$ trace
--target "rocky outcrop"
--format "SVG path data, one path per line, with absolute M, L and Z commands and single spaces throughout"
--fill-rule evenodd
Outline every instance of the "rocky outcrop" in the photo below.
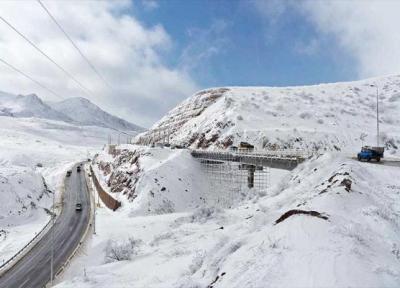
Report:
M 135 192 L 137 183 L 139 176 L 141 170 L 139 161 L 141 153 L 137 150 L 132 151 L 130 150 L 116 150 L 116 154 L 111 162 L 101 161 L 97 164 L 101 172 L 102 171 L 103 175 L 106 180 L 106 183 L 109 188 L 111 193 L 121 193 L 126 196 L 128 200 L 133 201 L 137 196 Z

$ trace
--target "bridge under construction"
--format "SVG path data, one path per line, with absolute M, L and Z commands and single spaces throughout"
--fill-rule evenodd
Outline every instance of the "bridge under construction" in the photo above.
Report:
M 210 180 L 210 184 L 216 186 L 220 185 L 241 191 L 245 187 L 262 191 L 268 190 L 269 181 L 269 168 L 282 169 L 291 171 L 308 157 L 300 151 L 264 151 L 260 152 L 246 151 L 226 151 L 192 150 L 190 155 L 199 160 Z

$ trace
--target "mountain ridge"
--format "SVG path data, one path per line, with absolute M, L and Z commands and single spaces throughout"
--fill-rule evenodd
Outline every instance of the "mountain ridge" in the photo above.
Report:
M 340 82 L 305 86 L 283 87 L 219 87 L 199 91 L 176 106 L 148 130 L 136 136 L 135 142 L 139 144 L 162 141 L 168 134 L 168 139 L 173 143 L 192 148 L 208 149 L 227 148 L 233 145 L 238 145 L 240 141 L 247 141 L 255 145 L 257 149 L 273 149 L 342 150 L 353 151 L 355 146 L 362 144 L 360 134 L 368 134 L 364 143 L 376 144 L 376 95 L 378 86 L 381 131 L 379 141 L 392 153 L 397 153 L 400 142 L 399 120 L 396 115 L 400 109 L 400 76 L 390 76 L 350 82 Z
M 17 118 L 32 117 L 61 121 L 77 125 L 94 126 L 103 127 L 126 132 L 130 131 L 141 132 L 144 128 L 113 115 L 105 111 L 88 99 L 80 97 L 70 98 L 57 102 L 45 102 L 40 97 L 35 94 L 21 95 L 16 95 L 0 91 L 0 116 L 17 117 Z
M 105 111 L 95 104 L 89 100 L 85 98 L 81 97 L 72 97 L 59 102 L 52 102 L 48 104 L 55 110 L 58 111 L 79 122 L 88 125 L 92 125 L 115 129 L 125 131 L 143 131 L 143 128 L 135 124 L 129 122 L 123 119 L 113 115 Z

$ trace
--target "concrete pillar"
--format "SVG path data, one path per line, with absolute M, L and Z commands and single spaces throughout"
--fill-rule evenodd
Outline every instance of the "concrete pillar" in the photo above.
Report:
M 250 188 L 250 189 L 254 187 L 255 168 L 257 168 L 253 165 L 248 165 L 248 188 Z

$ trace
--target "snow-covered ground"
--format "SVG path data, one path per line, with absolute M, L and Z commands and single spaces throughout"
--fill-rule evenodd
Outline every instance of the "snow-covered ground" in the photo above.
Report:
M 400 141 L 399 119 L 400 101 L 400 77 L 392 76 L 355 82 L 328 84 L 305 87 L 271 88 L 266 87 L 218 88 L 199 92 L 172 110 L 151 129 L 136 138 L 139 143 L 169 139 L 176 144 L 205 149 L 226 148 L 244 141 L 254 144 L 257 149 L 291 149 L 296 148 L 319 151 L 292 171 L 270 169 L 268 188 L 259 190 L 238 186 L 235 180 L 216 183 L 201 163 L 186 150 L 128 145 L 106 148 L 95 159 L 94 169 L 102 184 L 122 205 L 115 213 L 102 206 L 97 209 L 96 232 L 58 280 L 58 287 L 369 287 L 400 287 L 400 167 L 358 162 L 351 158 L 363 143 L 359 136 L 365 133 L 364 144 L 375 144 L 375 88 L 370 84 L 377 84 L 380 92 L 381 134 L 380 142 L 385 146 L 387 157 L 398 157 Z M 108 135 L 99 136 L 98 128 L 84 128 L 58 121 L 7 118 L 2 127 L 9 135 L 4 145 L 14 147 L 4 152 L 2 163 L 23 166 L 28 162 L 33 175 L 37 171 L 43 174 L 51 187 L 56 187 L 57 181 L 74 159 L 87 158 L 82 142 L 91 147 Z M 28 150 L 22 158 L 20 147 Z M 37 167 L 38 158 L 44 167 Z M 57 172 L 53 167 L 63 167 Z
M 59 193 L 65 173 L 73 164 L 92 156 L 100 150 L 107 141 L 109 134 L 113 134 L 113 139 L 117 138 L 117 131 L 93 126 L 78 126 L 64 122 L 38 118 L 20 118 L 4 116 L 0 116 L 0 194 L 2 200 L 0 204 L 0 264 L 12 256 L 32 238 L 50 219 L 49 213 L 44 209 L 50 209 L 52 204 L 52 191 L 57 191 L 56 202 L 60 197 Z
M 0 116 L 21 117 L 33 117 L 45 119 L 56 120 L 78 125 L 89 126 L 95 126 L 108 128 L 120 131 L 130 132 L 129 134 L 134 135 L 138 132 L 143 130 L 143 128 L 108 113 L 87 99 L 79 97 L 66 99 L 62 101 L 45 103 L 40 97 L 35 94 L 23 95 L 14 95 L 0 91 Z
M 354 148 L 365 144 L 376 145 L 376 89 L 375 84 L 378 88 L 380 107 L 380 144 L 386 146 L 387 155 L 396 155 L 400 145 L 400 76 L 390 76 L 359 81 L 294 87 L 233 87 L 209 89 L 197 93 L 184 101 L 166 115 L 149 130 L 137 136 L 136 141 L 141 143 L 151 140 L 162 141 L 169 137 L 171 142 L 195 148 L 225 148 L 231 145 L 238 145 L 242 140 L 255 145 L 257 149 L 293 149 L 343 151 L 354 153 Z M 362 134 L 366 134 L 364 141 L 359 140 Z
M 391 76 L 354 82 L 316 85 L 308 87 L 234 87 L 210 89 L 195 94 L 172 110 L 149 130 L 136 137 L 136 143 L 164 142 L 168 139 L 173 143 L 196 148 L 211 149 L 226 148 L 244 141 L 254 144 L 257 149 L 290 149 L 319 150 L 314 156 L 290 172 L 271 169 L 268 189 L 260 190 L 236 187 L 233 180 L 216 185 L 203 166 L 186 151 L 126 145 L 117 146 L 112 157 L 106 150 L 96 158 L 95 172 L 112 195 L 122 202 L 121 208 L 113 212 L 104 207 L 97 209 L 97 234 L 92 236 L 79 257 L 75 259 L 59 281 L 58 287 L 303 287 L 400 287 L 400 167 L 369 163 L 361 163 L 351 159 L 362 144 L 374 145 L 376 141 L 375 122 L 376 84 L 379 88 L 381 143 L 386 149 L 386 159 L 398 157 L 400 141 L 400 76 Z
M 113 212 L 104 207 L 97 209 L 97 234 L 90 239 L 85 249 L 59 281 L 58 287 L 207 287 L 291 287 L 398 287 L 400 280 L 400 181 L 397 176 L 400 168 L 376 164 L 360 163 L 336 153 L 329 153 L 307 162 L 290 172 L 277 170 L 271 180 L 273 185 L 265 196 L 255 195 L 250 199 L 245 199 L 229 209 L 205 203 L 199 197 L 195 206 L 198 189 L 189 192 L 191 198 L 181 201 L 181 189 L 173 179 L 190 180 L 192 186 L 208 185 L 200 178 L 186 178 L 199 173 L 195 163 L 189 165 L 184 152 L 155 149 L 152 153 L 154 162 L 149 158 L 140 163 L 144 179 L 149 178 L 145 186 L 139 182 L 137 187 L 144 196 L 135 203 L 125 202 L 123 208 Z M 143 211 L 143 207 L 156 206 L 167 200 L 179 204 L 174 212 L 162 210 Z M 294 209 L 301 211 L 315 211 L 314 215 L 296 214 L 276 223 L 285 213 Z M 171 159 L 177 167 L 184 166 L 187 170 L 162 169 Z M 160 186 L 154 181 L 156 170 L 158 179 L 164 181 Z M 160 191 L 153 198 L 147 191 Z M 173 184 L 162 192 L 160 188 L 169 183 Z

